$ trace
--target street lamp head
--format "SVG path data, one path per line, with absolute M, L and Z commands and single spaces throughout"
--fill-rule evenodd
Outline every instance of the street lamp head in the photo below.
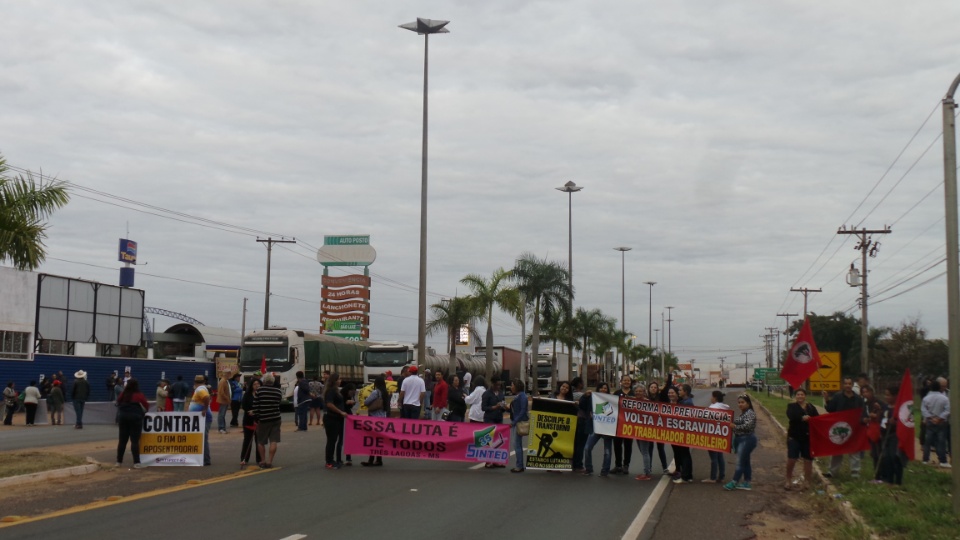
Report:
M 445 27 L 450 21 L 426 19 L 418 17 L 415 22 L 407 23 L 399 26 L 399 27 L 413 31 L 420 35 L 426 34 L 449 33 L 449 31 Z
M 572 181 L 568 181 L 562 187 L 554 188 L 563 192 L 571 193 L 578 192 L 584 188 L 582 186 L 578 186 Z
M 619 246 L 621 247 L 616 247 L 612 249 L 619 251 L 624 252 L 632 250 L 632 249 L 633 248 L 629 247 Z
M 652 286 L 656 284 L 658 282 L 648 281 L 647 281 L 643 283 L 646 284 L 647 284 L 652 287 Z

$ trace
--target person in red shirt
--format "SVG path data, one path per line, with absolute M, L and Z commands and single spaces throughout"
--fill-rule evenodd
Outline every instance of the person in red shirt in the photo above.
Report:
M 443 415 L 448 411 L 448 386 L 443 377 L 443 373 L 438 370 L 434 375 L 436 383 L 433 390 L 432 405 L 432 420 L 436 421 L 443 419 Z
M 117 450 L 117 467 L 122 466 L 124 454 L 129 441 L 133 458 L 134 468 L 141 468 L 139 448 L 139 442 L 142 430 L 143 420 L 146 412 L 149 408 L 149 404 L 144 394 L 140 391 L 137 379 L 131 378 L 127 382 L 117 400 L 119 435 L 119 440 Z

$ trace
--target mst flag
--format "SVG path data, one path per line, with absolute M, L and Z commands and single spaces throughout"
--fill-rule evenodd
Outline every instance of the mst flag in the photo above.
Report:
M 913 392 L 911 376 L 908 368 L 901 383 L 895 407 L 894 413 L 897 420 L 896 432 L 898 439 L 898 449 L 904 452 L 911 461 L 915 459 L 915 453 L 914 434 L 915 432 L 913 410 Z
M 870 449 L 866 427 L 861 423 L 862 410 L 857 408 L 811 417 L 808 421 L 810 433 L 810 452 L 813 457 L 818 457 L 849 454 Z
M 267 371 L 266 355 L 264 354 L 262 357 L 261 367 L 260 372 L 261 370 L 261 375 L 266 375 Z
M 794 388 L 798 388 L 814 373 L 820 368 L 821 364 L 819 353 L 814 341 L 809 322 L 806 318 L 798 336 L 788 353 L 779 376 L 786 381 Z

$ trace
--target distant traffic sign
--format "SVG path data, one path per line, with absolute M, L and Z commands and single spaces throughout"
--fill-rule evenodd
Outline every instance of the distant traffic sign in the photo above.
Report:
M 809 387 L 811 392 L 822 391 L 839 391 L 841 387 L 841 360 L 839 352 L 829 352 L 819 351 L 821 366 L 817 373 L 814 373 L 809 380 Z

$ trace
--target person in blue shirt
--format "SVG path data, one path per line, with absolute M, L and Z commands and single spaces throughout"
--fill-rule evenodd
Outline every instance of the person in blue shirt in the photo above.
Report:
M 524 421 L 529 422 L 528 399 L 523 381 L 519 379 L 514 379 L 511 386 L 511 392 L 514 398 L 510 405 L 511 426 L 513 433 L 514 448 L 516 459 L 516 467 L 510 470 L 513 473 L 520 473 L 525 471 L 523 436 L 517 433 L 517 424 Z

